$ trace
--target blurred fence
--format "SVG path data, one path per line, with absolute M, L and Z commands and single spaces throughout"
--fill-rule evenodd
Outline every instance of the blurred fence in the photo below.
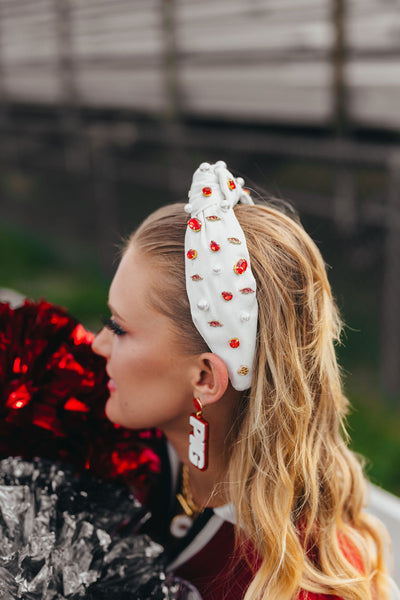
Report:
M 171 99 L 182 114 L 228 118 L 236 120 L 290 123 L 330 124 L 335 111 L 335 89 L 340 92 L 337 76 L 344 78 L 344 100 L 349 121 L 354 124 L 394 128 L 400 127 L 400 0 L 201 0 L 4 0 L 0 0 L 0 96 L 2 100 L 46 104 L 133 109 L 155 114 L 172 111 Z
M 43 235 L 65 228 L 71 238 L 79 227 L 82 235 L 97 245 L 104 264 L 109 265 L 116 233 L 126 221 L 135 222 L 156 207 L 149 198 L 157 196 L 157 205 L 185 198 L 193 169 L 204 159 L 213 160 L 223 157 L 231 164 L 241 165 L 244 172 L 257 179 L 254 163 L 267 164 L 271 160 L 299 161 L 310 164 L 317 175 L 322 166 L 330 172 L 332 180 L 331 192 L 322 194 L 296 188 L 288 194 L 301 214 L 308 214 L 333 221 L 341 232 L 351 236 L 366 228 L 378 228 L 383 232 L 385 241 L 384 258 L 383 289 L 373 291 L 381 296 L 381 372 L 385 389 L 394 395 L 400 391 L 400 154 L 397 146 L 359 143 L 345 139 L 327 140 L 295 135 L 275 135 L 262 131 L 231 127 L 227 129 L 215 124 L 165 124 L 155 121 L 89 123 L 74 134 L 56 130 L 47 113 L 45 121 L 24 119 L 3 129 L 0 144 L 0 173 L 8 168 L 18 168 L 23 172 L 58 173 L 75 181 L 81 197 L 61 201 L 63 190 L 57 188 L 55 199 L 42 201 L 28 211 L 24 207 L 11 205 L 5 190 L 0 191 L 0 211 L 29 228 L 35 227 Z M 386 183 L 382 190 L 360 195 L 356 182 L 358 172 L 362 170 L 380 170 Z M 130 203 L 131 214 L 127 218 L 118 197 L 118 188 L 125 183 L 136 189 L 136 196 Z
M 17 167 L 25 171 L 64 173 L 82 184 L 91 221 L 85 232 L 96 241 L 105 264 L 109 259 L 111 237 L 124 218 L 118 199 L 118 186 L 123 182 L 133 183 L 143 192 L 154 190 L 167 202 L 184 193 L 194 167 L 204 159 L 233 158 L 232 164 L 251 166 L 255 157 L 297 160 L 329 169 L 335 184 L 324 196 L 294 189 L 290 194 L 300 211 L 331 220 L 350 235 L 362 226 L 376 226 L 385 233 L 381 334 L 381 369 L 385 390 L 394 394 L 400 390 L 400 146 L 394 141 L 386 144 L 359 143 L 350 134 L 358 127 L 400 130 L 400 0 L 121 0 L 0 0 L 0 170 Z M 356 183 L 358 170 L 379 169 L 384 175 L 385 187 L 377 193 L 359 195 Z M 269 133 L 264 124 L 317 126 L 342 135 L 307 136 Z M 65 220 L 78 206 L 71 201 L 62 206 L 56 202 L 41 215 L 40 230 L 46 232 L 46 223 L 61 215 Z M 34 223 L 36 217 L 10 205 L 4 189 L 0 191 L 0 210 Z

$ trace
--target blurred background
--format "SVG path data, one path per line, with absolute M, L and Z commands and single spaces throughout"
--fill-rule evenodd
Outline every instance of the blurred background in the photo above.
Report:
M 185 200 L 193 170 L 203 161 L 225 160 L 236 175 L 244 176 L 248 188 L 259 186 L 272 195 L 287 199 L 296 207 L 305 226 L 322 251 L 337 301 L 347 325 L 339 355 L 353 409 L 349 419 L 353 448 L 367 457 L 366 469 L 373 482 L 400 496 L 400 0 L 28 0 L 0 0 L 0 287 L 15 289 L 33 298 L 45 297 L 66 307 L 92 329 L 99 329 L 99 317 L 105 313 L 108 284 L 114 270 L 118 244 L 148 213 L 166 202 Z

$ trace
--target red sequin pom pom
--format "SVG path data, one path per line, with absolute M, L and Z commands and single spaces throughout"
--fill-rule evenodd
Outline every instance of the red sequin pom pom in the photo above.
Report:
M 21 456 L 27 459 L 38 457 L 60 460 L 72 464 L 78 472 L 86 469 L 106 480 L 121 479 L 132 485 L 140 498 L 144 499 L 150 484 L 159 471 L 160 462 L 155 451 L 160 446 L 161 434 L 158 430 L 134 432 L 115 425 L 106 418 L 104 408 L 109 395 L 104 358 L 95 354 L 90 346 L 95 336 L 86 329 L 64 309 L 44 301 L 36 302 L 26 301 L 22 306 L 13 309 L 6 303 L 0 303 L 0 457 Z

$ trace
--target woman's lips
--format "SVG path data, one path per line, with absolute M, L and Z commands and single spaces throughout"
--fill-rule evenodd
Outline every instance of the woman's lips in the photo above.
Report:
M 110 378 L 107 384 L 108 390 L 109 388 L 110 393 L 114 392 L 117 389 L 114 380 Z

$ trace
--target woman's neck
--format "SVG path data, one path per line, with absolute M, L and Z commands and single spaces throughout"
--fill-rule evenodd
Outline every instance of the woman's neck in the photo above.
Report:
M 189 419 L 186 426 L 172 431 L 164 431 L 169 441 L 175 449 L 181 462 L 189 467 L 189 480 L 191 492 L 195 503 L 203 508 L 220 506 L 229 502 L 227 471 L 229 460 L 230 445 L 228 441 L 232 425 L 233 413 L 233 406 L 237 399 L 233 400 L 229 398 L 206 408 L 203 413 L 204 418 L 209 422 L 208 451 L 208 466 L 205 471 L 201 471 L 191 464 L 188 457 L 189 434 L 190 430 Z

